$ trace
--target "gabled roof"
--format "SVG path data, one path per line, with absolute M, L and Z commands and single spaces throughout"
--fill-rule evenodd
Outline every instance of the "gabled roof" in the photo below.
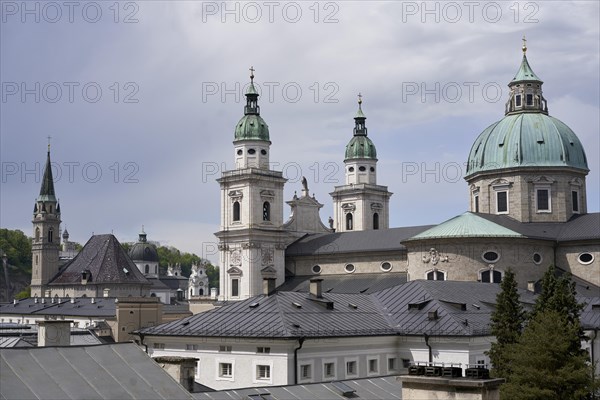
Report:
M 338 253 L 389 251 L 395 251 L 406 248 L 399 242 L 428 229 L 433 226 L 429 225 L 427 226 L 420 226 L 393 228 L 389 229 L 331 233 L 317 234 L 308 234 L 291 244 L 286 250 L 286 256 L 319 255 L 334 255 Z
M 116 315 L 116 305 L 115 298 L 102 297 L 100 298 L 78 297 L 80 298 L 30 298 L 19 300 L 15 305 L 14 303 L 0 304 L 0 314 L 28 315 L 76 316 L 113 317 Z
M 196 399 L 210 400 L 233 399 L 248 399 L 301 400 L 311 399 L 316 400 L 342 400 L 350 398 L 355 399 L 375 399 L 398 400 L 402 399 L 402 388 L 401 381 L 395 376 L 357 379 L 335 382 L 329 382 L 258 388 L 252 388 L 196 393 L 191 395 Z M 344 390 L 348 390 L 352 395 L 344 395 Z M 344 386 L 339 385 L 341 382 Z
M 343 294 L 325 293 L 320 300 L 306 293 L 288 292 L 278 292 L 271 296 L 259 295 L 240 302 L 230 302 L 221 307 L 183 319 L 139 330 L 143 335 L 158 336 L 183 336 L 291 339 L 303 337 L 307 338 L 398 335 L 475 336 L 489 336 L 489 323 L 500 285 L 474 282 L 416 280 L 371 294 Z M 520 290 L 521 302 L 530 305 L 534 303 L 534 294 Z
M 100 283 L 105 284 L 141 284 L 150 285 L 150 282 L 146 279 L 126 253 L 119 242 L 113 234 L 104 234 L 102 235 L 95 235 L 91 237 L 74 259 L 67 263 L 50 282 L 50 285 L 65 284 L 80 284 L 82 279 L 82 272 L 88 270 L 91 274 L 91 279 L 88 279 L 88 284 L 96 284 Z
M 136 345 L 132 343 L 120 343 L 107 345 L 3 349 L 1 353 L 0 398 L 5 399 L 140 399 L 146 400 L 159 399 L 192 399 L 192 396 L 165 371 Z
M 361 293 L 368 294 L 402 284 L 407 282 L 407 272 L 389 272 L 387 273 L 341 274 L 329 275 L 319 275 L 318 278 L 323 279 L 322 284 L 323 292 L 330 293 L 352 293 L 356 294 Z M 308 292 L 310 280 L 316 276 L 310 275 L 308 276 L 296 276 L 286 277 L 286 281 L 276 289 L 279 291 Z
M 412 237 L 407 240 L 435 239 L 440 238 L 467 238 L 490 237 L 504 237 L 519 238 L 524 236 L 517 232 L 483 218 L 476 213 L 466 212 L 431 228 Z

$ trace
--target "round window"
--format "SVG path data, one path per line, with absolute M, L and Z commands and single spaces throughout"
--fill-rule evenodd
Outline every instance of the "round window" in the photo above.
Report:
M 370 167 L 370 171 L 373 172 L 375 171 L 375 168 L 374 167 Z
M 240 149 L 236 152 L 238 153 L 236 154 L 241 156 L 243 153 L 244 152 Z
M 579 263 L 586 265 L 591 264 L 594 260 L 594 256 L 590 253 L 585 252 L 580 254 L 579 253 L 578 259 Z
M 382 271 L 387 272 L 391 270 L 392 268 L 392 267 L 391 263 L 387 262 L 383 262 L 380 267 Z
M 541 254 L 537 253 L 534 253 L 533 256 L 533 261 L 534 263 L 539 265 L 542 261 L 542 257 Z
M 264 149 L 262 149 L 261 152 L 262 155 L 266 155 L 267 153 L 268 152 Z
M 363 172 L 366 171 L 366 167 L 362 166 L 360 166 L 359 169 L 359 171 Z
M 353 273 L 355 270 L 355 266 L 352 264 L 347 264 L 345 267 L 345 271 L 348 273 Z
M 500 257 L 498 253 L 494 251 L 487 251 L 482 254 L 482 258 L 484 261 L 492 263 L 498 261 Z
M 348 170 L 350 172 L 354 172 L 354 167 L 349 167 Z
M 249 149 L 248 152 L 250 154 L 255 154 L 256 152 L 256 150 L 254 149 Z
M 316 274 L 317 274 L 321 273 L 322 269 L 319 265 L 314 265 L 312 268 L 312 272 Z

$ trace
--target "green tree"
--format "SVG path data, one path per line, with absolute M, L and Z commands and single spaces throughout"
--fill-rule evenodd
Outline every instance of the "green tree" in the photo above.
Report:
M 2 228 L 0 231 L 0 249 L 7 254 L 8 260 L 8 264 L 14 266 L 23 271 L 31 273 L 32 258 L 31 245 L 31 238 L 27 237 L 21 230 L 11 230 Z
M 501 290 L 496 297 L 496 308 L 491 316 L 491 332 L 496 338 L 496 342 L 492 343 L 490 351 L 487 353 L 493 366 L 492 372 L 493 376 L 506 378 L 510 376 L 511 368 L 510 357 L 511 345 L 517 343 L 521 335 L 525 319 L 525 313 L 519 299 L 519 295 L 517 289 L 517 283 L 513 271 L 509 269 L 505 274 L 500 286 Z
M 529 322 L 518 343 L 513 345 L 511 354 L 512 370 L 509 381 L 501 387 L 501 398 L 513 400 L 579 400 L 591 394 L 594 389 L 593 369 L 588 360 L 587 354 L 579 346 L 579 351 L 572 352 L 572 342 L 579 342 L 578 326 L 571 323 L 565 314 L 552 310 L 544 310 L 537 313 Z

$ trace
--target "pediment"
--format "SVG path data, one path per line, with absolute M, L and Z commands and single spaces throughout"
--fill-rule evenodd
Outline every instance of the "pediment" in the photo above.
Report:
M 236 267 L 232 267 L 228 269 L 227 272 L 230 275 L 242 275 L 242 270 L 240 268 Z

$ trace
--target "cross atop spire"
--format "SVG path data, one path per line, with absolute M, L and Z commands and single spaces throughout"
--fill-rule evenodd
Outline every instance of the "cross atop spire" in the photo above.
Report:
M 527 49 L 527 40 L 524 34 L 522 40 L 523 41 L 522 48 L 523 53 L 525 56 Z
M 358 100 L 359 108 L 362 103 L 362 95 L 359 91 L 358 98 Z
M 250 76 L 251 80 L 251 82 L 253 81 L 254 77 L 254 72 L 255 70 L 252 65 L 249 70 L 250 70 L 251 74 Z
M 47 136 L 48 142 L 48 152 L 50 152 L 50 142 L 52 137 L 49 135 Z
M 354 136 L 359 135 L 365 135 L 366 137 L 367 132 L 366 128 L 365 123 L 366 118 L 362 110 L 362 95 L 360 92 L 358 95 L 358 109 L 356 114 L 354 118 L 355 120 Z

